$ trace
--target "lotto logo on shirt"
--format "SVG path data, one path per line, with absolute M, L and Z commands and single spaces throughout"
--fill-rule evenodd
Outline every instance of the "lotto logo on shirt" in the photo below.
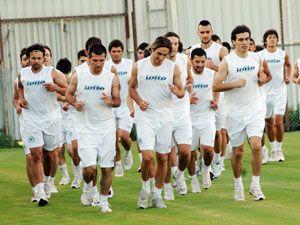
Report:
M 84 88 L 84 90 L 98 90 L 96 91 L 100 90 L 104 90 L 105 88 L 105 87 L 98 85 L 85 85 Z
M 237 73 L 242 72 L 248 72 L 253 70 L 256 68 L 253 66 L 243 66 L 245 67 L 237 68 L 236 71 Z
M 161 81 L 166 80 L 166 76 L 160 75 L 146 75 L 146 80 L 160 80 Z
M 26 85 L 29 86 L 34 86 L 41 85 L 45 83 L 45 80 L 38 80 L 34 81 L 27 81 Z
M 193 84 L 193 88 L 196 89 L 208 88 L 208 84 Z
M 280 63 L 280 59 L 268 59 L 267 62 L 269 64 L 276 63 Z

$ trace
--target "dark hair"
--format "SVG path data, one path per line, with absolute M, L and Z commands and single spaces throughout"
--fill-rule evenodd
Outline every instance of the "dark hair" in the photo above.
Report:
M 222 45 L 228 49 L 228 53 L 229 52 L 231 51 L 231 47 L 229 43 L 227 42 L 222 42 Z
M 205 56 L 206 59 L 207 57 L 206 52 L 201 48 L 196 48 L 192 51 L 191 55 L 191 59 L 194 59 L 195 57 L 196 56 L 200 56 L 198 57 Z
M 124 50 L 124 46 L 122 42 L 120 40 L 116 39 L 114 40 L 112 40 L 109 45 L 109 52 L 113 49 L 111 48 L 116 48 L 120 47 L 122 50 L 123 52 Z
M 154 50 L 152 51 L 154 51 L 159 48 L 164 47 L 169 49 L 169 53 L 173 52 L 172 51 L 172 48 L 171 43 L 166 37 L 160 36 L 159 37 L 158 36 L 152 44 L 150 48 Z
M 71 68 L 72 66 L 70 60 L 66 58 L 62 58 L 57 62 L 56 66 L 56 70 L 57 69 L 62 72 L 62 73 L 67 74 L 71 72 Z
M 168 32 L 163 36 L 167 38 L 168 37 L 177 37 L 180 41 L 180 37 L 174 32 Z
M 23 48 L 20 53 L 20 61 L 22 61 L 23 54 L 24 55 L 26 55 L 26 53 L 27 49 L 25 48 Z M 26 56 L 26 57 L 27 57 L 28 56 Z
M 30 53 L 34 51 L 39 51 L 43 53 L 43 58 L 45 54 L 45 49 L 43 45 L 41 44 L 34 44 L 30 46 L 29 46 L 26 51 L 26 55 L 28 59 L 30 57 Z
M 46 49 L 49 51 L 50 55 L 51 58 L 52 56 L 52 52 L 49 46 L 45 45 L 43 46 L 45 50 Z
M 212 24 L 207 20 L 201 20 L 198 25 L 198 26 L 202 25 L 200 26 L 207 26 Z
M 141 50 L 143 51 L 150 45 L 148 43 L 144 42 L 143 42 L 138 46 L 137 50 Z
M 105 47 L 103 45 L 99 44 L 95 44 L 91 46 L 90 45 L 88 52 L 89 57 L 91 57 L 93 52 L 94 54 L 98 55 L 102 55 L 104 53 L 106 57 L 107 52 Z
M 255 46 L 255 42 L 253 38 L 250 38 L 250 42 L 253 42 Z
M 148 48 L 147 47 L 144 51 L 144 58 L 145 58 L 151 55 L 151 50 Z
M 86 50 L 88 51 L 91 46 L 95 44 L 102 44 L 101 39 L 96 37 L 91 37 L 86 41 L 85 46 L 85 50 Z
M 231 40 L 234 41 L 236 40 L 236 35 L 241 33 L 245 33 L 245 32 L 249 33 L 249 37 L 251 37 L 251 32 L 249 28 L 247 26 L 243 25 L 238 25 L 240 26 L 236 26 L 232 31 L 231 34 Z
M 258 52 L 263 50 L 264 48 L 264 47 L 260 45 L 256 45 L 256 49 L 255 52 Z
M 78 50 L 77 56 L 77 60 L 81 59 L 79 58 L 83 56 L 88 57 L 85 51 L 84 50 L 80 50 L 79 52 Z
M 179 41 L 178 52 L 181 53 L 183 52 L 183 45 L 181 41 Z
M 276 30 L 274 29 L 270 29 L 266 31 L 263 36 L 263 41 L 265 48 L 266 46 L 266 41 L 268 36 L 271 35 L 275 35 L 278 41 L 279 37 L 279 36 Z
M 217 40 L 221 41 L 220 37 L 218 35 L 214 34 L 213 34 L 211 38 L 214 42 L 219 41 Z

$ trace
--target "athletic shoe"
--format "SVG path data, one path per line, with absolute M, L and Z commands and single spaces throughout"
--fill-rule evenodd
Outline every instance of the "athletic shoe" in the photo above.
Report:
M 262 163 L 263 165 L 267 163 L 269 160 L 268 150 L 267 147 L 263 147 L 265 148 L 262 148 L 262 154 L 263 158 L 262 159 Z
M 270 156 L 269 161 L 272 162 L 278 161 L 277 152 L 273 150 L 272 149 Z
M 120 163 L 117 162 L 115 166 L 115 177 L 122 177 L 124 175 L 123 170 L 122 164 L 120 160 Z
M 173 188 L 171 187 L 165 187 L 164 190 L 164 200 L 168 200 L 166 201 L 171 200 L 175 200 L 174 195 Z
M 110 204 L 109 205 L 108 201 L 104 201 L 99 204 L 99 208 L 102 210 L 99 210 L 103 213 L 111 213 L 112 211 Z
M 142 172 L 141 171 L 141 165 L 137 170 L 138 173 Z
M 220 176 L 221 176 L 221 168 L 222 170 L 221 160 L 218 161 L 218 162 L 214 160 L 213 159 L 212 168 L 212 172 L 215 180 L 217 178 Z
M 203 170 L 202 172 L 202 176 L 203 188 L 208 189 L 211 185 L 211 181 L 210 172 L 208 171 L 204 172 Z
M 58 193 L 58 191 L 57 187 L 53 184 L 52 183 L 50 189 L 52 194 L 53 193 Z
M 59 185 L 66 185 L 70 183 L 70 177 L 68 177 L 62 176 L 61 181 L 60 180 Z
M 88 185 L 90 184 L 84 183 L 83 187 L 83 191 L 80 200 L 81 198 L 81 201 L 82 205 L 87 206 L 91 205 L 91 204 L 93 200 L 91 194 L 91 189 L 90 191 L 91 187 Z
M 35 196 L 32 196 L 31 198 L 31 202 L 38 202 L 39 199 Z
M 44 189 L 39 189 L 41 190 L 37 190 L 36 196 L 38 201 L 38 206 L 44 206 L 48 204 L 48 199 L 45 193 Z
M 81 184 L 80 179 L 79 181 L 79 176 L 75 176 L 71 184 L 71 188 L 77 189 L 80 188 Z
M 173 176 L 173 182 L 172 187 L 175 187 L 173 188 L 177 187 L 177 184 L 175 176 Z
M 285 158 L 283 154 L 282 150 L 278 150 L 277 153 L 277 158 L 279 162 L 284 162 Z
M 244 194 L 244 190 L 243 186 L 239 187 L 235 187 L 234 192 L 234 200 L 237 201 L 244 201 L 245 199 Z
M 129 151 L 125 154 L 124 159 L 124 169 L 126 170 L 130 170 L 133 164 L 133 161 L 131 151 Z
M 262 191 L 261 190 L 261 189 L 260 185 L 255 185 L 251 184 L 250 189 L 250 194 L 255 198 L 253 199 L 257 201 L 261 200 L 264 200 L 265 198 L 265 197 Z
M 94 193 L 92 193 L 92 199 L 91 206 L 92 206 L 96 207 L 100 205 L 100 197 L 99 193 L 97 189 L 96 188 Z
M 200 193 L 201 192 L 199 183 L 198 179 L 191 179 L 191 192 L 194 193 Z
M 175 175 L 177 186 L 176 185 L 177 192 L 182 195 L 183 195 L 187 194 L 187 186 L 185 180 L 183 172 L 181 176 L 178 175 L 178 170 L 177 170 Z
M 138 201 L 137 206 L 142 209 L 146 209 L 148 206 L 148 202 L 150 194 L 150 193 L 143 189 L 142 189 L 140 193 Z
M 108 198 L 111 199 L 112 198 L 114 193 L 113 190 L 112 186 L 111 186 L 108 194 Z
M 164 203 L 161 195 L 153 194 L 152 198 L 151 205 L 153 208 L 166 208 L 166 205 Z

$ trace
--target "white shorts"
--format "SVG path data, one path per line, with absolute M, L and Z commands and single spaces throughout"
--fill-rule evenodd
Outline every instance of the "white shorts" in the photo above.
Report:
M 21 134 L 22 140 L 24 144 L 27 148 L 43 147 L 44 149 L 48 151 L 52 151 L 57 148 L 60 147 L 61 140 L 61 129 L 58 118 L 51 123 L 50 122 L 39 124 L 33 122 L 31 123 L 22 123 L 21 127 Z
M 246 115 L 238 117 L 231 117 L 227 116 L 226 119 L 226 124 L 229 137 L 230 141 L 232 147 L 237 147 L 243 144 L 246 136 L 249 138 L 254 137 L 252 136 L 262 137 L 264 126 L 265 126 L 264 115 L 262 111 L 258 111 L 260 112 L 253 112 L 249 115 Z
M 173 147 L 177 144 L 186 144 L 191 145 L 192 139 L 192 127 L 191 120 L 189 115 L 185 116 L 184 116 L 179 119 L 174 120 L 173 124 L 172 139 L 172 147 Z
M 81 160 L 81 165 L 83 168 L 99 164 L 101 168 L 110 168 L 114 167 L 114 161 L 116 153 L 115 142 L 116 138 L 115 131 L 110 133 L 98 134 L 86 134 L 82 133 L 78 134 L 78 153 Z
M 71 141 L 79 139 L 78 138 L 78 133 L 77 135 L 76 125 L 74 121 L 70 127 L 70 139 Z
M 141 121 L 136 121 L 136 127 L 137 131 L 138 143 L 141 151 L 142 150 L 154 150 L 159 153 L 163 154 L 170 153 L 171 151 L 171 140 L 172 136 L 173 122 L 163 122 Z
M 214 120 L 209 120 L 205 122 L 200 124 L 194 124 L 192 127 L 193 138 L 192 139 L 192 151 L 196 150 L 199 145 L 199 144 L 213 147 L 214 145 L 216 129 Z
M 71 144 L 72 138 L 72 132 L 63 130 L 62 133 L 62 144 Z
M 267 95 L 266 98 L 266 108 L 267 106 L 266 118 L 270 118 L 275 115 L 284 115 L 285 113 L 286 106 L 287 100 L 287 92 L 285 91 L 281 92 L 283 93 L 278 93 L 275 95 Z
M 117 117 L 115 117 L 115 119 L 116 129 L 121 129 L 130 133 L 133 125 L 133 119 L 132 117 L 128 115 L 127 117 L 121 117 L 123 118 Z
M 23 145 L 23 150 L 25 155 L 27 155 L 31 153 L 29 148 L 27 147 L 25 146 L 27 145 Z
M 216 130 L 219 131 L 222 129 L 226 129 L 225 124 L 226 126 L 226 115 L 224 109 L 224 102 L 223 98 L 219 100 L 218 107 L 217 111 L 215 111 L 215 118 Z

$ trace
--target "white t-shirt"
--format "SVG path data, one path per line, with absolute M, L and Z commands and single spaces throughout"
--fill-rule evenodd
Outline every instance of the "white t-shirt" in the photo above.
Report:
M 137 88 L 137 92 L 141 99 L 148 102 L 149 105 L 147 111 L 141 111 L 139 107 L 136 107 L 136 121 L 140 120 L 149 121 L 160 122 L 164 122 L 173 121 L 173 103 L 172 94 L 169 88 L 169 85 L 173 84 L 173 80 L 175 63 L 167 59 L 163 61 L 162 65 L 158 66 L 153 66 L 151 62 L 150 57 L 137 61 L 138 72 L 137 77 L 138 83 Z

